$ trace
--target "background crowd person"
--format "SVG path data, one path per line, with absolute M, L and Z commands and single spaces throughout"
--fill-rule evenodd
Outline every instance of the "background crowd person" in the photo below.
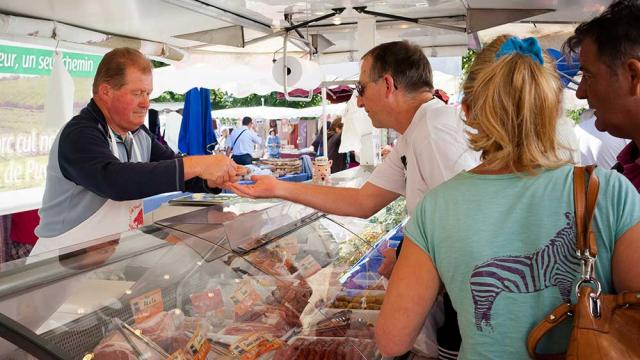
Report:
M 227 140 L 229 136 L 229 128 L 222 128 L 220 132 L 220 136 L 217 138 L 218 142 L 217 148 L 221 150 L 226 148 L 227 146 Z
M 269 135 L 267 139 L 267 144 L 268 154 L 269 158 L 279 158 L 280 156 L 280 151 L 281 143 L 280 139 L 277 134 L 277 129 L 272 127 L 269 131 Z
M 152 91 L 152 64 L 139 51 L 128 48 L 118 48 L 107 53 L 100 62 L 93 83 L 93 97 L 89 104 L 68 122 L 57 135 L 50 152 L 42 207 L 39 212 L 41 220 L 35 232 L 39 238 L 31 252 L 33 255 L 135 228 L 143 224 L 142 198 L 163 193 L 177 191 L 206 192 L 219 192 L 218 187 L 229 181 L 234 181 L 237 175 L 244 170 L 225 156 L 201 156 L 179 157 L 169 148 L 159 143 L 143 124 L 149 107 L 149 95 Z
M 473 168 L 478 162 L 478 154 L 469 149 L 461 117 L 457 109 L 447 105 L 433 96 L 433 78 L 430 64 L 420 47 L 405 41 L 399 41 L 381 44 L 368 51 L 362 58 L 359 80 L 356 88 L 358 105 L 365 108 L 375 128 L 390 128 L 401 134 L 397 144 L 383 162 L 373 172 L 366 183 L 359 188 L 334 187 L 281 181 L 269 176 L 253 176 L 254 185 L 229 184 L 229 188 L 240 195 L 255 198 L 280 198 L 303 204 L 327 213 L 365 218 L 370 217 L 400 196 L 405 196 L 408 213 L 412 216 L 418 202 L 426 192 L 463 170 Z M 434 335 L 437 322 L 435 316 L 426 322 L 427 333 Z M 436 342 L 433 335 L 428 349 L 424 347 L 427 356 L 437 356 L 437 347 L 432 346 Z
M 583 165 L 590 165 L 594 164 L 605 169 L 610 169 L 617 163 L 617 156 L 629 142 L 629 140 L 615 137 L 606 132 L 598 131 L 595 125 L 596 118 L 592 109 L 588 109 L 581 114 L 579 123 L 575 126 L 574 130 L 579 143 L 580 155 L 580 163 Z
M 255 147 L 255 145 L 262 145 L 262 140 L 256 133 L 254 129 L 255 125 L 252 118 L 247 116 L 242 119 L 242 126 L 234 130 L 229 136 L 227 140 L 227 144 L 231 150 L 232 154 L 232 158 L 235 163 L 242 165 L 250 165 L 253 159 L 252 155 Z
M 323 128 L 320 128 L 316 136 L 316 137 L 312 143 L 312 146 L 314 150 L 314 153 L 318 156 L 326 156 L 326 155 L 323 149 Z M 327 134 L 327 138 L 329 138 L 331 129 L 331 126 L 332 122 L 327 120 L 326 124 Z
M 331 169 L 331 173 L 335 173 L 347 169 L 347 153 L 339 153 L 339 148 L 340 148 L 343 125 L 341 117 L 336 117 L 332 122 L 328 133 L 327 144 L 327 154 L 328 158 L 332 161 Z
M 575 232 L 573 194 L 573 166 L 558 153 L 556 129 L 561 103 L 562 86 L 551 59 L 543 55 L 537 39 L 501 36 L 490 43 L 478 54 L 463 85 L 464 95 L 462 103 L 467 125 L 473 129 L 469 134 L 470 146 L 482 153 L 482 163 L 470 171 L 463 172 L 425 195 L 405 230 L 406 241 L 392 275 L 375 331 L 377 344 L 382 354 L 388 356 L 401 354 L 410 348 L 441 287 L 446 289 L 457 312 L 462 340 L 459 359 L 528 359 L 526 344 L 528 332 L 553 309 L 562 302 L 571 302 L 572 292 L 580 273 L 580 263 L 575 253 Z M 596 169 L 601 184 L 594 225 L 598 251 L 596 277 L 601 280 L 604 292 L 640 289 L 640 241 L 640 197 L 627 180 L 616 172 Z M 559 334 L 542 346 L 542 354 L 563 352 L 569 336 L 564 337 Z
M 594 110 L 596 118 L 595 125 L 599 131 L 605 131 L 618 138 L 630 139 L 631 141 L 617 156 L 617 163 L 614 168 L 628 178 L 640 192 L 640 27 L 640 0 L 623 0 L 612 3 L 608 9 L 599 16 L 577 27 L 574 34 L 568 39 L 563 48 L 567 52 L 574 53 L 579 51 L 580 67 L 584 74 L 575 95 L 581 99 L 587 99 L 590 108 Z

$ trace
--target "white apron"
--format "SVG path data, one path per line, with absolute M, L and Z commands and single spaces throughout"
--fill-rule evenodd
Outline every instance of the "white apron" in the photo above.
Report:
M 87 219 L 75 227 L 60 235 L 52 238 L 39 238 L 29 256 L 37 255 L 47 252 L 63 248 L 109 235 L 119 233 L 138 228 L 143 225 L 143 211 L 142 200 L 118 201 L 107 199 L 103 206 Z M 142 162 L 141 153 L 133 137 L 129 131 L 128 135 L 132 140 L 132 162 Z M 115 157 L 119 158 L 117 145 L 113 133 L 110 128 L 110 148 Z

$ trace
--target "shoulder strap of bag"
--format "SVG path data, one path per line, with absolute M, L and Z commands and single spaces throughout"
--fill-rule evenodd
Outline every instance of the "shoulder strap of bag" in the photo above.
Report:
M 592 230 L 592 224 L 599 187 L 599 180 L 595 174 L 594 165 L 583 167 L 575 166 L 573 173 L 574 209 L 576 227 L 576 249 L 582 255 L 586 249 L 592 257 L 595 257 L 597 250 L 595 240 L 595 235 Z M 568 318 L 575 305 L 562 303 L 557 307 L 530 331 L 527 341 L 527 349 L 530 357 L 534 359 L 564 359 L 564 354 L 553 354 L 543 355 L 535 353 L 538 344 L 545 334 Z M 588 187 L 585 188 L 586 181 L 586 176 L 589 176 Z
M 236 138 L 233 143 L 231 147 L 231 149 L 232 151 L 234 147 L 238 140 L 247 129 L 244 129 Z
M 592 229 L 592 223 L 599 190 L 599 180 L 595 173 L 593 165 L 584 167 L 574 166 L 574 199 L 576 223 L 576 248 L 579 254 L 584 254 L 587 250 L 591 257 L 596 257 L 597 253 L 596 239 Z M 585 177 L 589 176 L 588 187 L 585 191 Z

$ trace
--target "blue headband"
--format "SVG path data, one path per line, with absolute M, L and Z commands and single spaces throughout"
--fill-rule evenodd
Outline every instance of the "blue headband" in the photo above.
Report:
M 530 37 L 523 39 L 519 39 L 518 37 L 512 36 L 504 42 L 496 54 L 496 59 L 515 53 L 517 53 L 528 56 L 541 65 L 545 64 L 544 63 L 542 54 L 542 50 L 538 41 L 536 38 Z

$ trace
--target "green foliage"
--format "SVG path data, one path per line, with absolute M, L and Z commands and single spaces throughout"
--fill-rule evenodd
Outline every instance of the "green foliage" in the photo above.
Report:
M 171 91 L 166 91 L 152 101 L 155 103 L 178 102 L 184 102 L 185 98 L 185 96 L 184 95 L 175 93 Z
M 472 49 L 468 49 L 467 53 L 462 57 L 462 65 L 463 77 L 465 77 L 468 75 L 471 65 L 475 59 L 477 53 L 476 51 Z
M 211 95 L 212 109 L 220 109 L 261 106 L 264 98 L 264 106 L 279 107 L 303 108 L 321 105 L 321 95 L 314 95 L 311 101 L 307 102 L 300 102 L 294 101 L 290 102 L 284 99 L 280 100 L 277 97 L 278 92 L 273 92 L 267 95 L 262 95 L 252 94 L 243 98 L 237 98 L 226 92 L 218 89 L 211 89 Z M 184 102 L 185 96 L 182 94 L 177 94 L 168 90 L 152 101 L 157 103 L 168 102 Z
M 578 124 L 580 121 L 580 117 L 582 114 L 586 109 L 584 108 L 578 108 L 574 109 L 570 109 L 566 110 L 566 116 L 574 122 L 574 124 Z
M 167 66 L 169 66 L 170 65 L 166 63 L 161 61 L 154 60 L 150 60 L 152 64 L 153 68 L 159 68 Z

